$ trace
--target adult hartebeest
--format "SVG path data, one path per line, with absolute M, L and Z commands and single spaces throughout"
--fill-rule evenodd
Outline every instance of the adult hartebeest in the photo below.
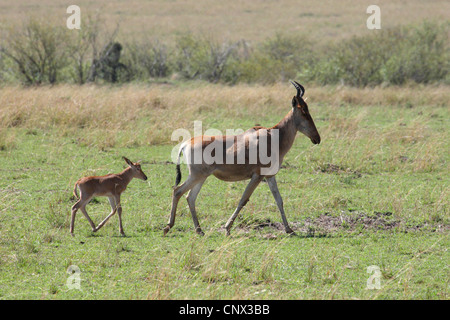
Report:
M 248 201 L 251 195 L 261 181 L 265 178 L 274 197 L 281 215 L 286 233 L 294 234 L 287 221 L 283 207 L 283 202 L 277 186 L 275 176 L 282 163 L 284 157 L 292 146 L 297 132 L 301 132 L 311 139 L 312 143 L 319 144 L 321 139 L 307 106 L 306 102 L 302 98 L 305 92 L 304 87 L 295 81 L 291 82 L 297 90 L 297 94 L 292 98 L 292 108 L 286 116 L 276 125 L 270 128 L 254 127 L 239 135 L 209 136 L 198 136 L 184 142 L 180 147 L 178 154 L 176 183 L 174 187 L 170 219 L 164 230 L 164 236 L 174 225 L 177 205 L 182 195 L 189 191 L 187 200 L 193 220 L 196 233 L 203 235 L 196 215 L 195 202 L 198 194 L 206 178 L 211 175 L 225 181 L 237 181 L 251 179 L 245 190 L 236 209 L 225 225 L 228 236 L 233 223 L 240 211 Z M 184 154 L 189 171 L 189 175 L 185 182 L 178 186 L 181 179 L 180 162 L 181 152 Z

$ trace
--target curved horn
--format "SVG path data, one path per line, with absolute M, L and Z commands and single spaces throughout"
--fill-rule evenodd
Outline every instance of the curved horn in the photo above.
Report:
M 302 97 L 304 95 L 305 91 L 304 87 L 297 82 L 295 81 L 290 80 L 290 81 L 294 86 L 297 90 L 297 97 Z

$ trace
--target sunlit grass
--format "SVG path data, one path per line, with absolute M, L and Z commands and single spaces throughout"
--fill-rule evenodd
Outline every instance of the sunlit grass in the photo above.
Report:
M 358 89 L 343 87 L 306 88 L 307 103 L 322 138 L 321 145 L 312 145 L 308 139 L 299 134 L 277 177 L 287 217 L 299 237 L 288 237 L 277 226 L 282 220 L 266 183 L 259 186 L 236 221 L 230 237 L 225 236 L 223 226 L 233 211 L 247 183 L 226 183 L 212 177 L 207 180 L 197 200 L 198 215 L 205 237 L 195 235 L 187 203 L 181 198 L 175 227 L 165 237 L 161 236 L 170 212 L 172 187 L 175 180 L 175 167 L 170 160 L 171 150 L 179 141 L 170 141 L 173 129 L 184 128 L 193 132 L 193 122 L 201 119 L 204 129 L 246 129 L 258 123 L 265 126 L 274 125 L 289 111 L 293 88 L 287 84 L 268 86 L 225 86 L 197 83 L 174 85 L 105 87 L 97 86 L 62 86 L 33 88 L 7 87 L 0 89 L 0 144 L 5 146 L 0 151 L 0 298 L 5 299 L 111 299 L 122 298 L 145 299 L 351 299 L 448 299 L 448 269 L 446 255 L 449 225 L 448 206 L 449 193 L 448 152 L 448 89 L 444 87 L 417 87 Z M 82 213 L 76 216 L 75 237 L 70 237 L 68 229 L 73 185 L 81 176 L 119 172 L 125 167 L 121 156 L 141 161 L 149 182 L 133 181 L 122 196 L 124 230 L 128 237 L 119 237 L 117 218 L 113 218 L 97 234 L 92 234 Z M 99 198 L 86 207 L 94 222 L 100 222 L 110 211 L 106 198 Z M 382 271 L 381 290 L 365 290 L 369 265 L 378 265 Z M 70 264 L 81 268 L 81 291 L 68 289 L 66 284 Z M 183 179 L 187 177 L 187 169 L 182 167 Z

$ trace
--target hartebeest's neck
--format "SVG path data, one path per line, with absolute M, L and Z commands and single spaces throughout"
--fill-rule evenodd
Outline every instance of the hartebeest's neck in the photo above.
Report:
M 128 167 L 121 172 L 122 173 L 117 174 L 122 180 L 125 186 L 129 184 L 129 183 L 133 178 L 132 168 Z
M 282 159 L 290 149 L 294 142 L 297 131 L 294 120 L 294 115 L 292 109 L 278 124 L 273 127 L 273 129 L 279 129 L 279 147 L 280 159 Z

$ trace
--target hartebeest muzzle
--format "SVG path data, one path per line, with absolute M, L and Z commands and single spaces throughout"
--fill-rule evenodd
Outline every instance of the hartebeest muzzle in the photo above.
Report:
M 317 137 L 311 138 L 312 143 L 315 144 L 320 144 L 321 140 L 320 136 L 318 134 Z

